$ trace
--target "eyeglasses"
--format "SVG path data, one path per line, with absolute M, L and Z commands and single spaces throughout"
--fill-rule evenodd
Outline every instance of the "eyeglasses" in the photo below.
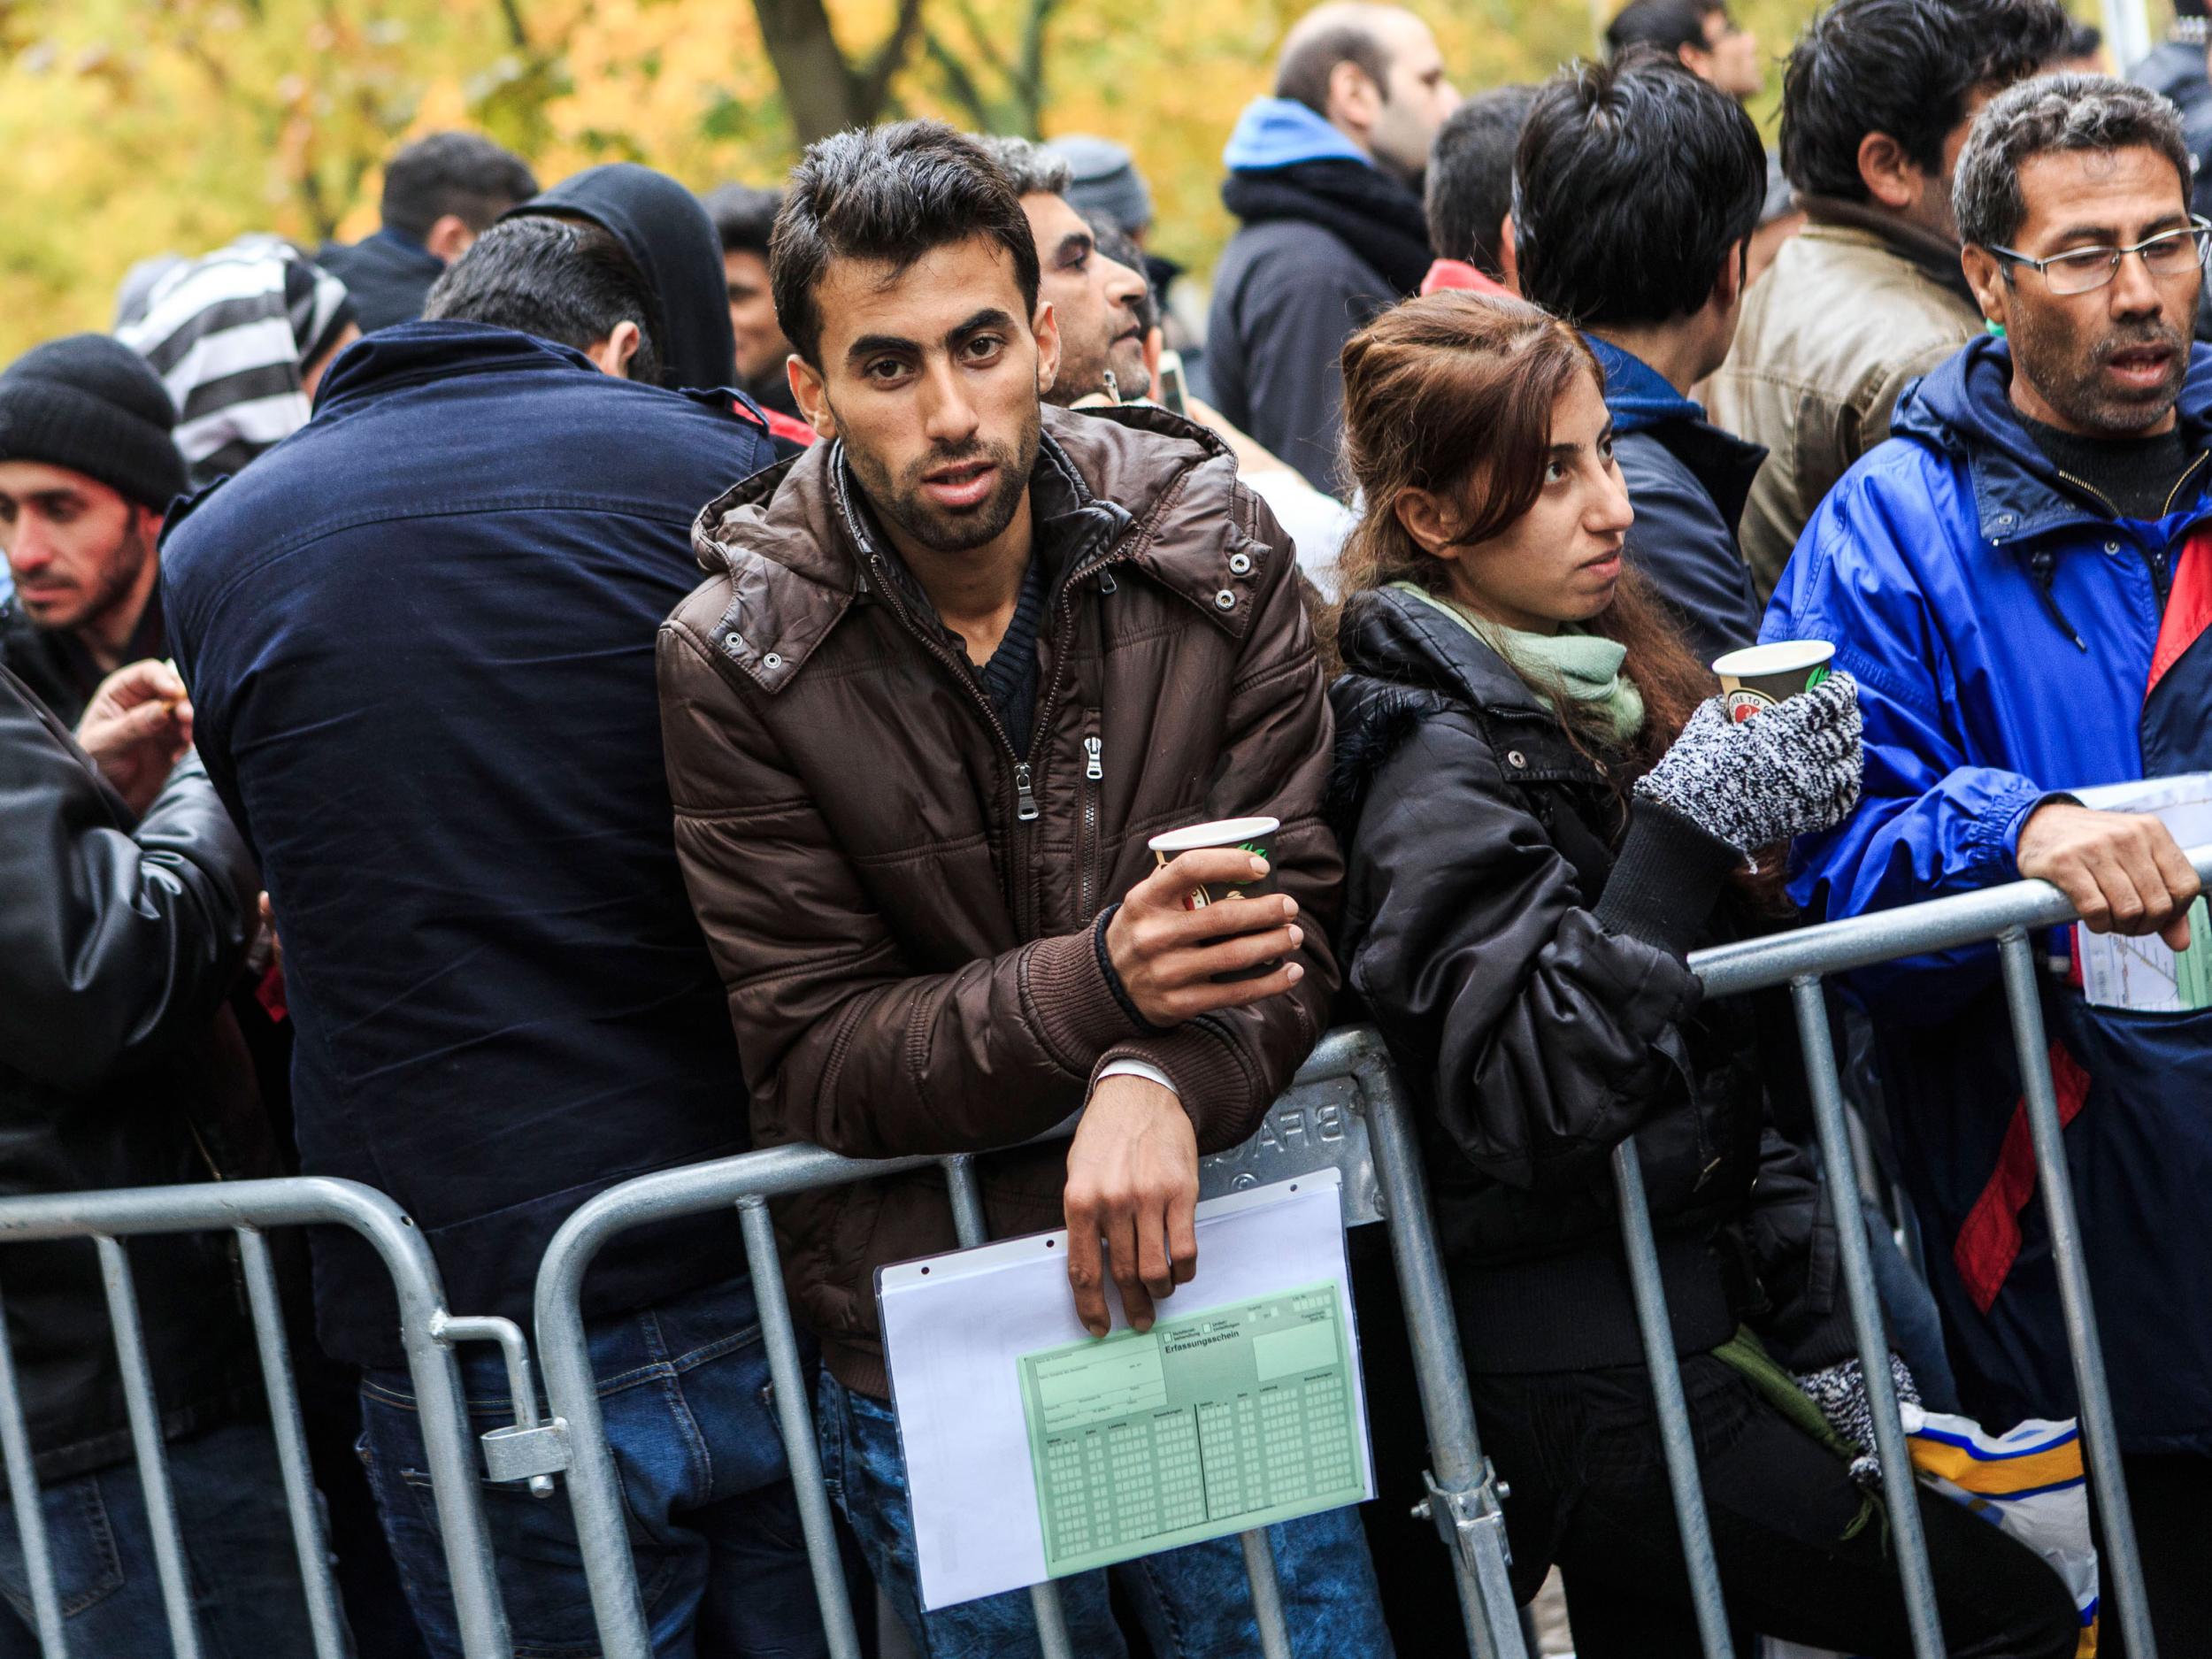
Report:
M 2003 247 L 1992 246 L 1988 251 L 2013 265 L 2031 266 L 2041 273 L 2050 293 L 2056 296 L 2076 296 L 2100 288 L 2112 282 L 2122 260 L 2131 252 L 2139 257 L 2147 273 L 2154 279 L 2172 278 L 2205 263 L 2208 243 L 2212 243 L 2212 223 L 2193 215 L 2190 226 L 2154 235 L 2126 248 L 2091 247 L 2069 250 L 2041 260 Z

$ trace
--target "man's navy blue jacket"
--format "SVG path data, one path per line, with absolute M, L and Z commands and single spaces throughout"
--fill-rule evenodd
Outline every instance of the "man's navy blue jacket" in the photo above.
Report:
M 698 581 L 688 532 L 699 506 L 772 459 L 764 432 L 730 407 L 605 377 L 577 353 L 507 330 L 442 321 L 403 325 L 358 342 L 333 365 L 310 426 L 172 518 L 161 567 L 173 647 L 193 692 L 197 743 L 221 795 L 258 855 L 285 949 L 299 1147 L 307 1172 L 357 1179 L 390 1194 L 426 1232 L 456 1310 L 528 1319 L 534 1266 L 553 1231 L 584 1199 L 637 1172 L 745 1149 L 748 1116 L 722 987 L 694 921 L 677 863 L 660 745 L 654 652 L 658 625 Z M 734 1227 L 718 1218 L 625 1235 L 591 1275 L 590 1311 L 637 1307 L 742 1270 Z M 396 1310 L 380 1269 L 349 1235 L 319 1241 L 316 1295 L 325 1346 L 356 1364 L 399 1364 Z
M 1630 559 L 1675 611 L 1677 622 L 1694 653 L 1704 661 L 1756 642 L 1761 616 L 1747 567 L 1738 542 L 1738 528 L 1749 488 L 1768 451 L 1709 424 L 1701 405 L 1685 397 L 1643 360 L 1594 335 L 1585 336 L 1605 372 L 1605 402 L 1614 422 L 1616 456 L 1636 519 L 1626 538 Z

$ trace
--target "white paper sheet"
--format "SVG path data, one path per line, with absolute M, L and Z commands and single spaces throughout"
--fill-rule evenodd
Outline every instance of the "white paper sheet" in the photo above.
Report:
M 2177 955 L 2155 936 L 2133 937 L 2093 933 L 2077 924 L 2075 933 L 2085 1000 L 2095 1006 L 2152 1012 L 2184 1012 L 2212 1005 L 2212 929 L 2201 898 L 2192 912 L 2192 942 L 2189 951 Z M 2073 791 L 2085 805 L 2101 810 L 2156 814 L 2185 849 L 2212 842 L 2212 773 L 2190 773 L 2170 778 Z
M 1019 1356 L 1084 1338 L 1066 1279 L 1064 1232 L 1013 1240 L 879 1270 L 877 1287 L 917 1536 L 922 1602 L 932 1609 L 1045 1580 L 1045 1552 L 1019 1381 Z M 1197 1274 L 1164 1307 L 1195 1310 L 1333 1280 L 1339 1287 L 1345 1325 L 1353 1340 L 1352 1382 L 1358 1386 L 1357 1336 L 1349 1294 L 1339 1174 L 1331 1169 L 1202 1203 L 1197 1209 Z M 1359 1447 L 1367 1494 L 1373 1494 L 1371 1459 L 1363 1433 Z M 1110 1282 L 1107 1291 L 1117 1330 L 1126 1325 Z

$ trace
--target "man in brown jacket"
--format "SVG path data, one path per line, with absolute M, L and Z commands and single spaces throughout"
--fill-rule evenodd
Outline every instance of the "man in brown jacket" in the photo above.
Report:
M 1748 495 L 1739 536 L 1760 603 L 1767 602 L 1807 520 L 1848 466 L 1889 435 L 1892 411 L 1901 391 L 1983 331 L 1983 318 L 1965 281 L 1950 204 L 1950 175 L 1973 117 L 1995 92 L 2043 68 L 2067 40 L 2068 21 L 2055 0 L 1839 0 L 1815 20 L 1793 48 L 1785 73 L 1780 158 L 1809 222 L 1747 294 L 1731 353 L 1709 384 L 1714 424 L 1770 451 Z
M 660 653 L 665 750 L 686 878 L 729 992 L 760 1145 L 804 1139 L 864 1157 L 979 1150 L 1017 1144 L 1083 1110 L 1073 1143 L 996 1156 L 979 1165 L 988 1222 L 1001 1234 L 1069 1225 L 1070 1276 L 1084 1324 L 1107 1332 L 1106 1276 L 1134 1325 L 1194 1271 L 1197 1156 L 1246 1136 L 1320 1033 L 1338 972 L 1326 941 L 1341 864 L 1318 810 L 1332 731 L 1288 544 L 1210 435 L 1159 411 L 1045 411 L 1059 347 L 1028 221 L 1009 180 L 973 142 L 930 122 L 826 139 L 795 171 L 776 231 L 771 272 L 799 408 L 824 442 L 709 505 L 694 536 L 710 578 L 665 625 Z M 872 1291 L 875 1268 L 955 1244 L 943 1185 L 928 1172 L 807 1195 L 780 1211 L 793 1298 L 826 1350 L 820 1430 L 832 1480 L 877 1574 L 929 1653 L 995 1655 L 1034 1650 L 1025 1597 L 999 1596 L 924 1616 Z M 1346 1510 L 1279 1528 L 1275 1544 L 1302 1649 L 1387 1652 L 1356 1517 Z M 1236 1548 L 1224 1541 L 1156 1558 L 1133 1586 L 1167 1653 L 1233 1651 L 1253 1630 Z M 1207 819 L 1275 816 L 1277 894 L 1184 911 L 1192 887 L 1257 874 L 1251 855 L 1215 849 L 1153 871 L 1148 836 Z M 1064 1587 L 1079 1650 L 1119 1652 L 1100 1573 Z

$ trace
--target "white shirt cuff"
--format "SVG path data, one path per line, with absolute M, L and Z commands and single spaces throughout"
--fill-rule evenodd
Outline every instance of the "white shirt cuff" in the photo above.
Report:
M 1177 1093 L 1170 1078 L 1161 1068 L 1148 1062 L 1132 1057 L 1121 1057 L 1110 1062 L 1101 1070 L 1095 1081 L 1102 1082 L 1109 1078 L 1119 1075 L 1135 1076 L 1154 1083 L 1173 1094 Z

